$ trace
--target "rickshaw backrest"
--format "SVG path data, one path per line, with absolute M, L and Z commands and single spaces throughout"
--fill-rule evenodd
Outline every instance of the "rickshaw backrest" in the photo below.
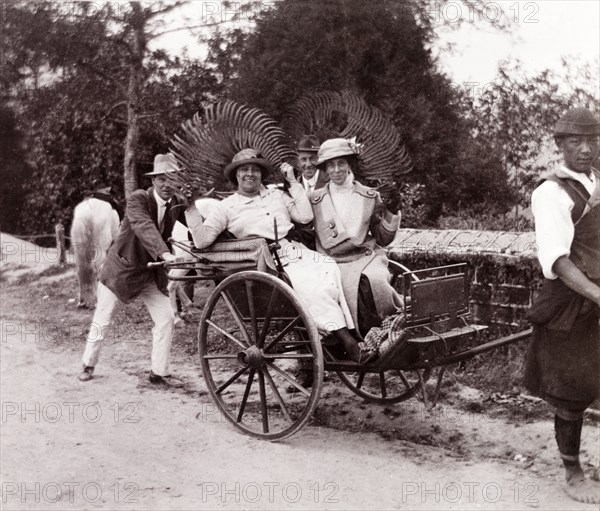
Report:
M 443 274 L 445 268 L 437 268 L 437 276 L 425 276 L 418 280 L 411 282 L 410 288 L 411 304 L 411 321 L 413 325 L 435 322 L 447 318 L 453 318 L 468 313 L 468 300 L 466 284 L 466 274 L 463 266 L 458 267 L 454 266 L 446 267 L 455 273 Z
M 265 271 L 273 274 L 276 273 L 272 257 L 265 239 L 258 237 L 250 237 L 242 239 L 220 239 L 205 249 L 192 249 L 195 255 L 202 258 L 203 262 L 211 265 L 215 271 L 228 271 L 252 270 Z

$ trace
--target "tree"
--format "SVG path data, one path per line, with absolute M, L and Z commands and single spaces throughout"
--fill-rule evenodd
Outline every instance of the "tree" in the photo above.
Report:
M 0 182 L 0 232 L 15 233 L 19 226 L 19 221 L 25 194 L 24 185 L 30 177 L 31 171 L 26 161 L 22 133 L 18 130 L 14 112 L 7 105 L 1 105 L 0 110 L 0 168 L 2 168 L 2 178 Z
M 304 0 L 284 0 L 257 16 L 255 29 L 249 33 L 239 30 L 213 38 L 209 60 L 219 74 L 229 79 L 225 92 L 233 100 L 262 108 L 277 119 L 283 119 L 290 105 L 303 94 L 327 90 L 351 90 L 388 114 L 402 133 L 408 150 L 415 165 L 415 172 L 407 177 L 407 181 L 423 185 L 424 199 L 427 205 L 425 223 L 433 223 L 444 208 L 454 209 L 464 202 L 479 202 L 488 198 L 499 199 L 492 191 L 497 183 L 479 179 L 477 188 L 471 186 L 456 188 L 464 163 L 461 159 L 465 147 L 472 143 L 469 125 L 464 120 L 460 94 L 452 87 L 449 79 L 438 71 L 430 47 L 435 38 L 432 21 L 424 22 L 431 7 L 428 2 L 410 1 L 324 0 L 318 3 Z M 499 173 L 491 173 L 495 179 L 504 179 Z
M 569 108 L 575 106 L 585 106 L 597 112 L 598 66 L 563 60 L 563 72 L 559 73 L 545 70 L 533 75 L 525 73 L 520 62 L 504 62 L 499 65 L 497 78 L 482 90 L 471 91 L 471 101 L 466 110 L 475 136 L 481 145 L 489 148 L 489 154 L 496 154 L 502 163 L 504 172 L 510 177 L 510 184 L 514 192 L 510 205 L 526 206 L 529 201 L 534 181 L 553 159 L 555 148 L 552 136 L 552 128 L 560 116 Z M 515 228 L 519 229 L 518 208 L 515 217 Z
M 125 122 L 123 161 L 124 190 L 126 197 L 138 187 L 137 163 L 142 119 L 149 117 L 156 117 L 157 113 L 144 96 L 157 64 L 163 61 L 163 67 L 170 65 L 168 56 L 163 52 L 149 52 L 149 43 L 166 33 L 191 28 L 187 26 L 169 26 L 165 24 L 165 16 L 189 2 L 178 0 L 167 2 L 160 1 L 146 4 L 136 1 L 125 3 L 103 3 L 99 5 L 87 2 L 71 3 L 64 8 L 54 2 L 43 2 L 32 4 L 20 2 L 4 7 L 8 30 L 5 39 L 10 49 L 3 65 L 5 91 L 14 83 L 27 78 L 34 79 L 33 89 L 38 89 L 40 73 L 45 71 L 53 82 L 77 77 L 83 81 L 101 81 L 108 95 L 109 90 L 115 100 L 105 112 Z M 207 18 L 199 27 L 212 26 L 221 22 Z M 32 21 L 37 30 L 32 31 L 26 27 Z M 10 36 L 15 36 L 15 42 L 11 41 Z
M 68 4 L 72 10 L 63 13 L 55 2 L 27 5 L 16 3 L 4 8 L 7 46 L 6 59 L 2 60 L 3 95 L 19 113 L 18 120 L 26 137 L 29 159 L 33 166 L 33 181 L 25 184 L 28 191 L 24 222 L 28 230 L 46 233 L 55 221 L 69 222 L 72 208 L 82 197 L 86 189 L 111 185 L 121 200 L 132 189 L 138 188 L 138 174 L 151 169 L 154 153 L 168 150 L 170 137 L 180 123 L 198 110 L 202 102 L 212 95 L 216 85 L 211 72 L 198 62 L 180 58 L 172 58 L 162 51 L 148 51 L 147 42 L 159 34 L 158 17 L 182 2 L 153 4 L 153 10 L 137 8 L 114 10 L 125 4 L 103 5 L 99 10 L 85 11 L 91 4 Z M 34 19 L 37 32 L 29 32 L 28 25 Z M 22 47 L 9 44 L 12 35 Z

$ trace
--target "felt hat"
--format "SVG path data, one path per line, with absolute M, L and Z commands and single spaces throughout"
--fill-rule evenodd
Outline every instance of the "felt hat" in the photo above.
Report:
M 359 152 L 359 148 L 354 139 L 350 140 L 343 138 L 336 138 L 325 141 L 320 147 L 318 153 L 318 160 L 316 166 L 321 167 L 329 160 L 346 156 L 358 156 Z
M 224 176 L 230 181 L 234 181 L 235 173 L 238 167 L 247 164 L 256 164 L 266 173 L 271 172 L 272 168 L 269 162 L 265 159 L 263 159 L 259 153 L 253 149 L 249 148 L 240 151 L 236 154 L 234 156 L 231 163 L 224 168 Z
M 155 155 L 153 171 L 145 174 L 147 176 L 154 176 L 171 173 L 178 171 L 179 169 L 178 165 L 172 153 L 165 154 L 159 154 Z
M 559 137 L 571 135 L 600 135 L 600 121 L 587 108 L 581 107 L 569 109 L 557 122 L 554 131 L 554 136 Z
M 319 152 L 320 143 L 319 139 L 314 135 L 304 135 L 298 143 L 297 150 L 299 152 Z
M 94 193 L 96 193 L 104 195 L 111 195 L 112 187 L 107 187 L 101 188 L 94 190 Z

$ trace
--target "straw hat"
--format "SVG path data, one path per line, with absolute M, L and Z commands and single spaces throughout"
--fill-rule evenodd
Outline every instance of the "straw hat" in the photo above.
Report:
M 179 170 L 177 163 L 174 156 L 170 153 L 166 154 L 159 154 L 155 155 L 153 171 L 145 174 L 147 176 L 154 176 L 171 173 L 175 172 Z
M 358 156 L 357 144 L 355 144 L 353 140 L 349 140 L 344 138 L 335 138 L 325 141 L 320 147 L 318 153 L 318 160 L 316 166 L 321 167 L 329 160 L 336 158 L 348 156 Z
M 255 164 L 261 167 L 264 172 L 263 176 L 271 172 L 272 168 L 269 162 L 265 159 L 263 159 L 259 153 L 253 149 L 249 148 L 240 151 L 236 154 L 234 156 L 231 163 L 224 168 L 224 176 L 230 181 L 234 182 L 235 172 L 240 166 L 247 164 Z

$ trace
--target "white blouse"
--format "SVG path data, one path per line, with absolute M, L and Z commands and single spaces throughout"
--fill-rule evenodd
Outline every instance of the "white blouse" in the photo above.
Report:
M 258 236 L 269 239 L 275 239 L 274 226 L 274 220 L 277 221 L 278 238 L 283 238 L 293 227 L 292 220 L 301 223 L 307 223 L 313 220 L 313 215 L 311 206 L 303 186 L 298 183 L 292 183 L 289 189 L 291 197 L 279 189 L 261 188 L 258 195 L 250 198 L 236 193 L 221 201 L 210 213 L 203 223 L 201 213 L 194 207 L 189 208 L 186 212 L 186 219 L 197 248 L 205 248 L 212 244 L 223 231 L 228 230 L 237 238 L 242 238 L 252 236 Z
M 549 279 L 556 279 L 557 275 L 552 270 L 553 265 L 561 256 L 570 256 L 570 249 L 574 236 L 574 225 L 571 218 L 571 212 L 575 204 L 568 194 L 560 185 L 553 181 L 545 181 L 533 191 L 531 206 L 535 221 L 536 240 L 538 253 L 537 254 L 544 276 Z M 593 172 L 590 178 L 585 174 L 572 171 L 563 165 L 559 170 L 581 183 L 592 196 L 598 183 L 596 177 Z

